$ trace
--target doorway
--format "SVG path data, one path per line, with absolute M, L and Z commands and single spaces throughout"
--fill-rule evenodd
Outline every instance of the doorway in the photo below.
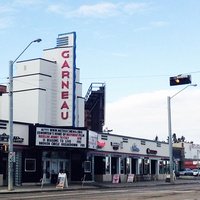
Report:
M 53 184 L 57 182 L 58 173 L 66 173 L 68 174 L 70 167 L 70 161 L 66 159 L 46 159 L 46 158 L 42 161 L 43 165 L 43 175 L 46 183 L 53 183 Z

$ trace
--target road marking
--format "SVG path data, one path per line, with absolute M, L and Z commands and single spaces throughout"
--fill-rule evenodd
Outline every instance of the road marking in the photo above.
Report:
M 43 195 L 37 195 L 27 196 L 23 197 L 25 196 L 20 197 L 20 199 L 30 199 L 35 198 L 33 199 L 40 198 L 55 197 L 53 196 L 57 197 L 74 195 L 85 195 L 96 194 L 100 194 L 103 192 L 101 191 L 84 191 L 86 192 L 74 193 L 76 192 L 72 193 L 56 194 L 44 194 L 43 192 Z M 103 191 L 104 195 L 106 193 L 118 193 L 127 192 L 130 190 L 106 190 L 108 191 Z M 19 199 L 19 197 L 10 197 L 12 198 L 8 198 L 11 200 Z
M 109 194 L 124 193 L 124 194 L 129 193 L 129 192 L 134 193 L 138 195 L 141 193 L 143 193 L 145 195 L 150 195 L 154 194 L 155 195 L 164 194 L 168 194 L 172 193 L 177 194 L 182 193 L 188 193 L 195 192 L 195 190 L 188 190 L 190 191 L 184 190 L 178 190 L 172 191 L 174 190 L 168 190 L 162 191 L 156 190 L 156 194 L 155 193 L 155 191 L 145 190 L 147 191 L 135 191 L 128 189 L 121 189 L 117 190 L 109 189 L 111 190 L 107 190 L 101 191 L 102 190 L 96 191 L 85 191 L 83 192 L 65 191 L 67 193 L 57 194 L 59 193 L 53 194 L 48 194 L 48 192 L 44 192 L 40 194 L 42 195 L 37 195 L 12 197 L 8 198 L 11 200 L 19 200 L 19 198 L 22 200 L 29 199 L 33 199 L 57 197 L 71 196 L 82 195 L 89 195 L 105 193 Z M 188 199 L 186 200 L 191 200 L 189 199 Z

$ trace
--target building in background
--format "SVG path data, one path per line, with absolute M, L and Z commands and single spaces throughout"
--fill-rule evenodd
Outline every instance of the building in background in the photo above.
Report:
M 85 97 L 85 126 L 90 130 L 98 132 L 103 132 L 103 128 L 105 120 L 105 84 L 103 83 L 92 83 L 89 88 Z

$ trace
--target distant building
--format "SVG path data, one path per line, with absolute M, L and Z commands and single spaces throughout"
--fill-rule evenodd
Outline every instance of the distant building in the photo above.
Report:
M 195 144 L 187 142 L 180 142 L 178 143 L 174 143 L 173 146 L 173 152 L 175 159 L 176 160 L 180 161 L 177 163 L 179 167 L 178 166 L 179 170 L 183 170 L 184 168 L 188 168 L 192 169 L 199 168 L 200 166 L 200 146 L 199 144 Z M 179 156 L 176 155 L 178 155 L 177 151 L 178 153 L 179 151 Z
M 103 129 L 105 117 L 105 84 L 103 83 L 92 83 L 89 88 L 86 95 L 85 100 L 85 126 L 90 130 L 98 132 L 103 132 Z

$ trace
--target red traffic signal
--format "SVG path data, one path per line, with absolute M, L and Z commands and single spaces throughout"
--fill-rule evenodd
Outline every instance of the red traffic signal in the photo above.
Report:
M 186 76 L 181 75 L 180 76 L 170 77 L 170 86 L 173 86 L 187 84 L 191 84 L 191 75 L 184 75 Z

